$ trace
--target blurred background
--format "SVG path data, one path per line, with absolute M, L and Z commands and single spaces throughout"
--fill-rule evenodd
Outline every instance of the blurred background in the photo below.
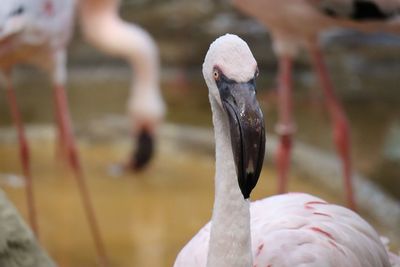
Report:
M 126 104 L 131 78 L 131 70 L 125 61 L 102 54 L 84 41 L 77 25 L 69 51 L 68 68 L 69 73 L 67 90 L 72 118 L 85 170 L 108 252 L 114 266 L 171 266 L 180 249 L 210 218 L 213 200 L 213 177 L 214 171 L 213 148 L 179 142 L 178 138 L 162 138 L 158 140 L 157 155 L 147 171 L 131 174 L 121 173 L 114 164 L 123 161 L 130 152 L 129 133 L 126 116 Z M 239 13 L 227 1 L 143 0 L 123 0 L 121 11 L 122 17 L 143 27 L 154 37 L 159 47 L 162 65 L 162 92 L 168 107 L 166 123 L 170 132 L 179 134 L 180 126 L 195 126 L 200 132 L 211 127 L 211 115 L 206 88 L 201 71 L 202 62 L 210 43 L 218 36 L 227 32 L 237 34 L 247 41 L 258 62 L 260 73 L 257 83 L 259 99 L 265 114 L 268 135 L 274 135 L 274 126 L 277 120 L 277 112 L 275 95 L 277 63 L 271 47 L 268 31 L 254 20 Z M 365 35 L 353 31 L 334 30 L 321 36 L 326 58 L 338 96 L 342 101 L 349 118 L 352 134 L 352 157 L 355 169 L 370 179 L 393 199 L 400 200 L 400 37 L 379 34 Z M 54 154 L 53 107 L 51 85 L 47 75 L 29 67 L 20 67 L 14 76 L 15 86 L 24 121 L 28 126 L 32 150 L 33 172 L 43 244 L 53 258 L 63 266 L 95 266 L 94 250 L 73 178 L 67 167 L 59 163 Z M 329 116 L 325 109 L 323 96 L 306 55 L 302 55 L 295 65 L 294 110 L 298 128 L 295 140 L 321 149 L 334 154 Z M 21 172 L 15 136 L 4 93 L 0 93 L 0 184 L 25 217 L 26 211 L 24 193 L 17 179 Z M 344 204 L 343 192 L 331 192 L 326 187 L 298 174 L 292 169 L 290 191 L 305 191 L 319 195 L 335 203 Z M 273 194 L 276 188 L 275 167 L 270 163 L 265 169 L 253 199 Z M 391 236 L 395 248 L 399 248 L 400 232 L 397 228 L 396 236 Z M 270 160 L 276 151 L 267 151 L 267 156 Z M 372 221 L 378 229 L 384 231 L 377 222 Z

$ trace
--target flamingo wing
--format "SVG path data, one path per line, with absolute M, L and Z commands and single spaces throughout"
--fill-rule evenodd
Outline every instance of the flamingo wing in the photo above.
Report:
M 211 223 L 207 223 L 185 246 L 180 252 L 177 257 L 175 262 L 174 267 L 185 267 L 189 266 L 194 267 L 205 267 L 207 262 L 208 245 L 210 236 Z
M 296 193 L 276 196 L 254 202 L 251 208 L 252 245 L 253 249 L 255 266 L 303 266 L 312 267 L 322 266 L 331 267 L 335 266 L 352 267 L 390 267 L 388 257 L 384 247 L 378 235 L 372 227 L 358 215 L 349 209 L 328 203 L 323 200 L 307 194 Z
M 391 267 L 386 250 L 378 235 L 372 227 L 358 215 L 350 210 L 340 206 L 330 204 L 320 199 L 310 195 L 299 193 L 274 196 L 251 203 L 251 221 L 254 267 L 276 266 L 285 267 L 332 267 L 336 266 L 349 267 Z M 201 229 L 197 235 L 185 246 L 179 254 L 174 266 L 179 267 L 183 266 L 202 267 L 206 266 L 210 228 L 210 223 Z
M 388 252 L 390 261 L 392 267 L 400 267 L 400 255 L 395 254 L 391 252 Z

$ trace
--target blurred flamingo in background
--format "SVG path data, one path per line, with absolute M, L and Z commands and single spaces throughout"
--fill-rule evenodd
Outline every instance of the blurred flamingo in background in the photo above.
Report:
M 318 42 L 318 37 L 321 32 L 333 27 L 345 27 L 367 32 L 373 32 L 384 31 L 394 33 L 400 33 L 400 2 L 396 0 L 233 0 L 234 5 L 247 14 L 254 17 L 268 28 L 273 38 L 273 48 L 279 60 L 279 81 L 278 89 L 279 121 L 276 127 L 276 131 L 280 136 L 280 145 L 277 156 L 277 161 L 279 180 L 279 194 L 287 191 L 287 180 L 292 142 L 292 137 L 296 129 L 292 116 L 292 60 L 298 55 L 300 48 L 306 48 L 309 52 L 326 98 L 326 102 L 333 125 L 333 136 L 336 147 L 342 161 L 347 203 L 350 208 L 355 209 L 356 205 L 351 178 L 352 174 L 350 151 L 350 131 L 347 118 L 340 102 L 335 95 L 332 82 L 328 74 Z
M 262 199 L 251 203 L 249 197 L 258 180 L 263 164 L 265 144 L 264 118 L 256 98 L 256 89 L 255 80 L 258 74 L 257 64 L 247 44 L 237 36 L 228 34 L 219 38 L 211 44 L 203 63 L 203 74 L 208 87 L 214 127 L 216 152 L 215 189 L 215 196 L 212 220 L 201 229 L 180 252 L 175 262 L 174 267 L 225 267 L 274 266 L 287 267 L 304 266 L 383 267 L 397 266 L 398 256 L 392 254 L 388 255 L 384 245 L 376 232 L 370 225 L 352 210 L 339 206 L 330 204 L 316 197 L 301 193 L 284 194 Z
M 0 68 L 5 77 L 6 83 L 6 91 L 13 121 L 17 129 L 20 148 L 20 157 L 22 162 L 23 172 L 26 179 L 26 185 L 29 216 L 29 221 L 34 232 L 38 237 L 38 229 L 31 171 L 29 150 L 20 112 L 18 108 L 14 90 L 11 81 L 12 69 L 17 65 L 23 63 L 31 64 L 46 71 L 52 79 L 54 90 L 55 113 L 57 121 L 60 149 L 65 156 L 77 179 L 78 185 L 99 258 L 102 264 L 106 265 L 106 259 L 104 247 L 81 166 L 73 134 L 65 91 L 65 85 L 67 76 L 66 65 L 66 48 L 72 32 L 75 8 L 75 0 L 38 0 L 34 1 L 12 0 L 2 0 L 0 7 Z
M 77 177 L 80 191 L 96 244 L 97 252 L 104 266 L 107 262 L 105 251 L 83 175 L 71 125 L 65 89 L 66 75 L 66 47 L 69 42 L 73 27 L 74 14 L 76 5 L 75 0 L 39 0 L 34 2 L 19 0 L 3 0 L 0 10 L 0 68 L 5 77 L 8 99 L 12 116 L 18 132 L 18 138 L 20 146 L 20 155 L 26 182 L 29 216 L 29 220 L 34 232 L 38 235 L 38 230 L 30 164 L 29 150 L 27 141 L 11 80 L 11 71 L 14 66 L 21 63 L 28 63 L 43 69 L 51 75 L 54 86 L 55 111 L 58 128 L 58 137 L 60 152 L 64 154 Z M 128 103 L 128 109 L 132 126 L 132 131 L 137 140 L 137 148 L 129 162 L 129 168 L 139 170 L 145 167 L 152 157 L 154 148 L 154 136 L 165 112 L 165 106 L 160 92 L 159 77 L 159 63 L 158 50 L 155 43 L 148 33 L 136 25 L 127 23 L 120 19 L 118 12 L 120 1 L 116 0 L 80 0 L 79 7 L 82 29 L 89 42 L 101 50 L 111 55 L 127 59 L 136 73 Z
M 130 160 L 128 164 L 128 168 L 134 170 L 139 170 L 146 166 L 153 154 L 154 146 L 154 135 L 165 114 L 165 105 L 161 95 L 159 82 L 160 82 L 158 49 L 152 38 L 145 30 L 134 24 L 123 21 L 118 14 L 120 4 L 120 0 L 81 0 L 79 5 L 81 27 L 88 42 L 107 54 L 125 59 L 131 65 L 134 72 L 134 78 L 132 82 L 130 95 L 127 103 L 129 116 L 131 124 L 131 130 L 135 139 L 137 148 Z

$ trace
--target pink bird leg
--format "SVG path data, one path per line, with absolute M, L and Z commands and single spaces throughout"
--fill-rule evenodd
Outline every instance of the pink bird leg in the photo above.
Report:
M 65 128 L 62 122 L 62 116 L 61 111 L 60 109 L 61 105 L 59 102 L 59 98 L 57 92 L 59 90 L 64 90 L 63 88 L 57 89 L 59 86 L 56 85 L 54 89 L 54 98 L 53 100 L 55 104 L 55 110 L 54 108 L 55 113 L 55 117 L 57 125 L 57 131 L 56 152 L 56 156 L 62 159 L 62 160 L 66 160 L 67 156 L 67 152 L 66 135 Z
M 75 142 L 75 139 L 73 135 L 69 113 L 67 96 L 66 96 L 64 88 L 61 86 L 55 86 L 55 94 L 54 101 L 55 99 L 57 121 L 59 129 L 60 141 L 62 148 L 66 154 L 67 160 L 75 175 L 81 197 L 94 241 L 101 266 L 108 266 L 108 259 L 106 255 L 106 251 L 95 214 L 90 195 L 83 172 Z
M 349 208 L 356 210 L 356 204 L 353 191 L 352 178 L 351 180 L 352 173 L 350 151 L 350 131 L 348 121 L 342 106 L 338 100 L 334 93 L 333 86 L 331 81 L 321 52 L 317 45 L 310 46 L 310 54 L 311 54 L 315 70 L 320 80 L 321 86 L 326 97 L 326 101 L 333 125 L 333 136 L 337 151 L 342 160 L 343 168 L 344 182 L 346 198 Z
M 36 237 L 39 238 L 39 235 L 36 208 L 35 201 L 33 184 L 31 172 L 30 153 L 24 127 L 23 127 L 21 115 L 17 104 L 15 92 L 9 77 L 7 77 L 7 100 L 9 104 L 10 108 L 11 115 L 15 126 L 17 130 L 21 162 L 26 183 L 26 190 L 28 213 L 28 219 L 32 229 Z
M 282 56 L 279 60 L 279 78 L 278 93 L 279 121 L 276 127 L 276 131 L 280 137 L 280 143 L 277 154 L 278 178 L 278 193 L 285 193 L 287 190 L 287 177 L 290 164 L 290 156 L 292 145 L 292 136 L 296 130 L 293 122 L 292 113 L 292 59 L 288 56 Z

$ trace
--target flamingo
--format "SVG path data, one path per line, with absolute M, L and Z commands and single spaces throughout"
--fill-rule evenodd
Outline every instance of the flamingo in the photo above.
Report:
M 110 55 L 126 59 L 134 71 L 135 78 L 132 82 L 129 99 L 127 104 L 133 136 L 137 139 L 137 148 L 128 164 L 129 169 L 140 170 L 147 165 L 153 154 L 154 144 L 154 136 L 161 121 L 165 113 L 165 105 L 160 91 L 159 78 L 159 62 L 158 49 L 152 37 L 142 28 L 134 24 L 123 21 L 118 14 L 120 4 L 120 0 L 81 0 L 79 5 L 81 27 L 88 42 L 100 50 Z
M 269 29 L 273 39 L 273 49 L 279 60 L 278 91 L 279 119 L 276 130 L 280 137 L 280 145 L 277 152 L 278 182 L 278 192 L 283 193 L 287 191 L 288 173 L 292 143 L 292 137 L 296 130 L 292 115 L 292 60 L 298 55 L 301 48 L 306 48 L 311 56 L 315 71 L 319 78 L 321 86 L 326 97 L 326 103 L 333 125 L 333 139 L 342 163 L 346 200 L 350 208 L 356 209 L 356 205 L 351 178 L 352 174 L 350 151 L 350 131 L 347 118 L 340 102 L 334 93 L 333 85 L 328 74 L 318 42 L 318 37 L 321 32 L 333 27 L 344 27 L 369 32 L 384 31 L 394 33 L 400 33 L 400 2 L 396 0 L 234 0 L 233 4 L 246 14 L 255 18 Z
M 72 130 L 65 89 L 66 75 L 66 48 L 72 32 L 75 9 L 75 0 L 38 0 L 34 1 L 12 0 L 2 0 L 0 11 L 0 71 L 5 76 L 7 99 L 10 105 L 11 114 L 18 133 L 19 147 L 24 177 L 26 178 L 26 187 L 29 222 L 35 234 L 39 237 L 34 194 L 31 171 L 29 148 L 11 79 L 12 69 L 17 65 L 23 63 L 31 64 L 47 72 L 53 82 L 54 92 L 55 111 L 58 127 L 59 145 L 75 175 L 82 200 L 100 261 L 104 267 L 107 261 L 103 243 L 83 173 Z
M 281 194 L 250 203 L 249 196 L 256 184 L 261 171 L 265 149 L 264 119 L 256 98 L 255 78 L 258 74 L 257 63 L 245 41 L 235 35 L 227 34 L 215 40 L 208 50 L 203 66 L 203 75 L 208 87 L 214 127 L 216 150 L 215 196 L 212 220 L 201 229 L 178 254 L 174 267 L 230 267 L 275 266 L 286 267 L 307 266 L 379 267 L 390 267 L 389 256 L 377 233 L 369 224 L 353 211 L 344 207 L 330 204 L 317 197 L 302 193 Z

